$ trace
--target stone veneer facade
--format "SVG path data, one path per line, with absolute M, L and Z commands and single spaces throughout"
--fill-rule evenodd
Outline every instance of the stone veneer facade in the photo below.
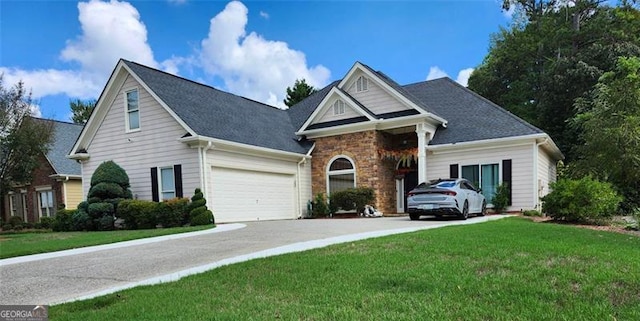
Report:
M 353 159 L 356 172 L 356 187 L 370 187 L 374 189 L 376 198 L 374 206 L 385 214 L 396 213 L 396 187 L 395 172 L 397 161 L 385 159 L 378 153 L 378 149 L 388 149 L 393 147 L 401 136 L 389 134 L 373 130 L 314 139 L 315 147 L 312 156 L 312 190 L 314 195 L 327 192 L 327 169 L 330 161 L 334 156 L 344 155 Z

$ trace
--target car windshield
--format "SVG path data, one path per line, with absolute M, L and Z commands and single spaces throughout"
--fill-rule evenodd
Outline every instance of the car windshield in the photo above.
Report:
M 440 181 L 442 182 L 437 182 L 433 184 L 430 185 L 430 187 L 435 188 L 451 188 L 455 186 L 457 182 L 453 181 Z

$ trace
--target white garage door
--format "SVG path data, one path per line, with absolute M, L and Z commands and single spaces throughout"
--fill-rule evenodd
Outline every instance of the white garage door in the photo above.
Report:
M 218 167 L 212 167 L 212 175 L 213 195 L 210 207 L 213 211 L 217 222 L 253 221 L 258 220 L 292 219 L 296 217 L 294 209 L 295 196 L 294 175 L 253 171 L 233 169 Z

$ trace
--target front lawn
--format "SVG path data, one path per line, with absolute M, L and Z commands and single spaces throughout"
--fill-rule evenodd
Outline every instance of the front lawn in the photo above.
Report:
M 536 223 L 520 218 L 510 218 L 481 224 L 456 226 L 343 244 L 315 250 L 256 260 L 224 267 L 172 283 L 136 288 L 89 300 L 50 307 L 51 320 L 386 320 L 640 320 L 640 237 L 545 223 Z
M 212 228 L 212 224 L 205 226 L 183 227 L 160 229 L 134 230 L 104 231 L 100 232 L 40 232 L 6 233 L 0 234 L 0 259 L 19 256 L 42 253 L 71 249 L 89 246 L 106 244 L 150 237 L 189 232 Z

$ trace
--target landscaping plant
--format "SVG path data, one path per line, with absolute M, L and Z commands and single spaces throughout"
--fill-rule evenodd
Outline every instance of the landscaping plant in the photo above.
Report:
M 356 210 L 357 213 L 361 213 L 364 209 L 365 205 L 372 204 L 375 199 L 374 189 L 367 187 L 359 187 L 357 188 L 351 188 L 336 192 L 331 194 L 331 206 L 339 208 L 346 211 Z
M 214 224 L 215 220 L 212 212 L 208 209 L 206 205 L 206 201 L 200 188 L 196 188 L 194 195 L 191 199 L 192 202 L 189 207 L 190 209 L 189 213 L 190 215 L 190 224 L 193 226 L 199 225 Z
M 543 211 L 556 220 L 562 220 L 570 222 L 587 223 L 601 223 L 615 214 L 622 199 L 622 197 L 615 191 L 610 183 L 601 182 L 588 176 L 578 180 L 568 179 L 562 179 L 556 182 L 550 184 L 552 191 L 542 198 L 543 204 Z
M 323 193 L 320 193 L 316 194 L 315 199 L 313 203 L 313 211 L 312 209 L 313 217 L 316 218 L 321 217 L 325 217 L 330 214 L 330 210 L 328 206 L 327 202 Z
M 491 202 L 493 206 L 493 210 L 497 213 L 502 213 L 507 207 L 509 203 L 509 194 L 510 190 L 508 184 L 503 183 L 498 186 Z

